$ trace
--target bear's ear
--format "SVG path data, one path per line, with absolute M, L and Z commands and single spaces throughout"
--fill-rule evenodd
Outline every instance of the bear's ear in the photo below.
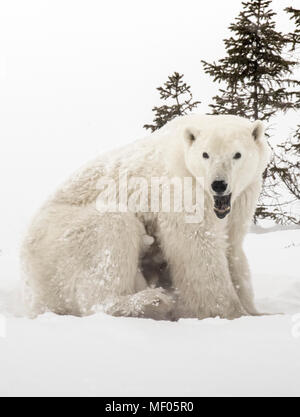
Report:
M 263 123 L 259 120 L 256 120 L 253 124 L 251 129 L 252 135 L 255 141 L 258 141 L 263 138 L 265 130 Z
M 186 128 L 184 131 L 184 138 L 189 145 L 190 145 L 194 142 L 195 142 L 200 133 L 198 130 L 191 128 Z

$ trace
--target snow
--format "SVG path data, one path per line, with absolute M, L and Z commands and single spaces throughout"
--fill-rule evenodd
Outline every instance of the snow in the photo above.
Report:
M 247 317 L 232 321 L 217 319 L 198 320 L 190 319 L 181 320 L 177 323 L 127 318 L 114 318 L 101 313 L 85 318 L 65 317 L 48 313 L 32 320 L 20 316 L 19 295 L 12 287 L 16 283 L 9 278 L 0 280 L 0 312 L 5 317 L 6 337 L 0 332 L 0 395 L 73 396 L 237 396 L 299 396 L 300 360 L 300 286 L 299 262 L 300 229 L 283 229 L 273 228 L 266 230 L 256 228 L 247 237 L 245 247 L 252 270 L 257 303 L 261 311 L 268 313 L 278 313 L 259 317 Z

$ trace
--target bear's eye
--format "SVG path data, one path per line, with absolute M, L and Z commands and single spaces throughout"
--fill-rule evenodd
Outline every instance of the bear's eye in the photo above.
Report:
M 238 152 L 234 155 L 234 159 L 240 159 L 242 155 L 240 154 L 242 153 Z
M 208 159 L 209 159 L 209 157 L 208 153 L 204 152 L 203 154 L 203 158 Z

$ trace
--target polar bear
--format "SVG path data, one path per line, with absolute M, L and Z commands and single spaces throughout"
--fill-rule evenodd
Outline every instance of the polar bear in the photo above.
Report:
M 257 315 L 247 260 L 243 250 L 243 240 L 253 216 L 261 188 L 262 176 L 269 159 L 269 150 L 261 121 L 254 122 L 232 115 L 190 115 L 176 118 L 158 131 L 143 139 L 94 160 L 74 175 L 46 202 L 32 222 L 23 246 L 22 254 L 27 287 L 30 291 L 31 308 L 36 314 L 49 310 L 62 315 L 68 314 L 80 316 L 88 315 L 100 310 L 115 316 L 140 317 L 162 320 L 166 319 L 218 317 L 232 319 L 245 315 Z M 178 179 L 190 178 L 193 197 L 200 190 L 202 213 L 198 221 L 187 221 L 187 214 L 196 213 L 198 201 L 192 205 L 192 210 L 145 210 L 130 208 L 122 196 L 124 189 L 118 187 L 125 174 L 128 181 L 137 177 L 145 189 L 151 178 Z M 117 187 L 104 198 L 98 181 L 108 177 Z M 112 197 L 122 199 L 122 204 L 108 208 Z M 157 277 L 150 286 L 146 271 Z M 127 187 L 127 193 L 134 195 L 134 188 Z M 101 209 L 102 202 L 106 209 Z

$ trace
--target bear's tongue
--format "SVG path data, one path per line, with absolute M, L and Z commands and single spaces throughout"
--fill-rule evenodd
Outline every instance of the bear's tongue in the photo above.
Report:
M 221 219 L 225 218 L 227 214 L 229 214 L 231 207 L 231 194 L 223 196 L 214 196 L 214 210 L 217 217 Z

